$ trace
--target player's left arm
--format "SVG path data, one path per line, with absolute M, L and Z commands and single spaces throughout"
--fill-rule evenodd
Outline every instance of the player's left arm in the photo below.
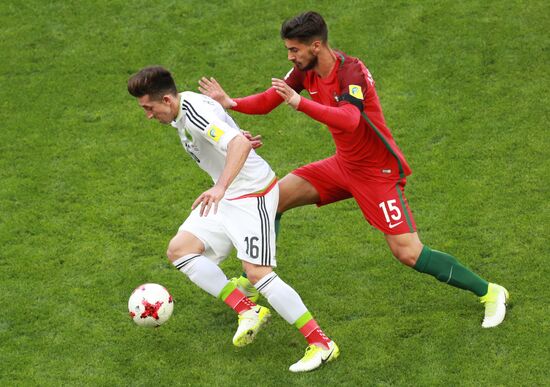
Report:
M 273 78 L 272 84 L 277 92 L 285 101 L 289 105 L 295 109 L 304 113 L 316 120 L 330 127 L 346 131 L 351 131 L 356 129 L 360 123 L 361 113 L 354 104 L 346 103 L 342 103 L 335 107 L 324 105 L 301 96 L 282 80 Z
M 213 206 L 214 213 L 217 213 L 218 204 L 224 196 L 227 189 L 231 184 L 242 168 L 249 154 L 253 147 L 251 142 L 240 131 L 237 127 L 233 127 L 223 120 L 221 114 L 225 114 L 222 109 L 217 109 L 210 101 L 198 98 L 194 98 L 192 102 L 187 102 L 190 106 L 189 110 L 190 114 L 189 125 L 195 125 L 199 133 L 217 149 L 226 155 L 224 168 L 217 181 L 213 187 L 203 193 L 196 199 L 192 205 L 193 210 L 200 204 L 201 205 L 200 216 L 207 216 Z
M 221 174 L 214 186 L 200 195 L 191 206 L 194 210 L 199 204 L 201 205 L 200 216 L 207 216 L 212 207 L 215 214 L 217 212 L 218 204 L 224 196 L 227 189 L 231 184 L 242 168 L 252 148 L 251 143 L 242 135 L 235 135 L 229 142 L 227 146 L 227 152 L 225 164 Z

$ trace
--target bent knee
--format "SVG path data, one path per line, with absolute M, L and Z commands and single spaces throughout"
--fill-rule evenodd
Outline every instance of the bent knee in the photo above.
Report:
M 181 250 L 179 246 L 177 244 L 170 242 L 167 249 L 166 254 L 167 258 L 172 262 L 173 262 L 184 255 L 180 252 Z
M 267 266 L 248 265 L 245 269 L 247 276 L 248 280 L 253 284 L 255 284 L 264 277 L 268 274 L 272 272 L 273 270 L 271 267 Z
M 188 254 L 202 254 L 204 251 L 204 246 L 200 240 L 190 234 L 178 234 L 169 242 L 166 253 L 168 259 L 172 262 Z
M 418 259 L 419 255 L 416 251 L 417 250 L 407 249 L 400 249 L 396 250 L 392 250 L 392 252 L 395 258 L 405 265 L 410 267 L 414 267 Z

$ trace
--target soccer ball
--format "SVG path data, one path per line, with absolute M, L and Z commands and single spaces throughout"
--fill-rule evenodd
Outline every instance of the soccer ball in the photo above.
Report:
M 137 325 L 155 327 L 159 326 L 167 321 L 173 312 L 173 301 L 172 297 L 164 287 L 158 284 L 151 283 L 147 283 L 139 286 L 133 291 L 129 299 L 128 308 L 130 316 Z

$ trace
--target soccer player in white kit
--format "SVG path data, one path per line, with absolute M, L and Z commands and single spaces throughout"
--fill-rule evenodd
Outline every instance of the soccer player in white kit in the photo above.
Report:
M 296 326 L 309 343 L 304 357 L 289 367 L 293 373 L 312 370 L 340 355 L 337 345 L 324 334 L 295 290 L 283 281 L 273 270 L 276 265 L 276 251 L 274 222 L 278 201 L 278 186 L 275 174 L 268 164 L 253 149 L 254 141 L 249 141 L 219 103 L 206 96 L 192 92 L 178 93 L 173 79 L 169 71 L 159 66 L 145 67 L 128 80 L 128 92 L 136 98 L 149 119 L 156 118 L 160 123 L 170 124 L 177 129 L 183 146 L 198 165 L 212 177 L 214 185 L 195 200 L 191 212 L 169 244 L 167 254 L 169 259 L 178 270 L 187 275 L 192 282 L 210 294 L 222 300 L 239 314 L 238 327 L 233 339 L 234 346 L 243 346 L 252 342 L 260 329 L 270 317 L 269 309 L 253 302 L 227 277 L 218 265 L 235 249 L 249 280 L 287 322 Z

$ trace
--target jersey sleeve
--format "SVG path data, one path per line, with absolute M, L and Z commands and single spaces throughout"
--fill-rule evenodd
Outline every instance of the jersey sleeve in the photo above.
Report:
M 283 98 L 278 95 L 274 88 L 270 87 L 270 88 L 261 93 L 256 94 L 240 98 L 233 98 L 237 105 L 231 108 L 232 110 L 246 114 L 267 114 L 283 102 Z M 305 75 L 303 72 L 294 67 L 284 77 L 285 82 L 299 94 L 304 89 L 303 82 Z
M 337 98 L 338 104 L 340 106 L 347 104 L 351 104 L 359 109 L 361 113 L 364 109 L 364 101 L 368 91 L 369 86 L 373 84 L 373 80 L 365 66 L 358 59 L 354 59 L 349 63 L 343 65 L 342 68 L 338 73 L 338 80 L 341 93 Z
M 302 112 L 314 119 L 330 127 L 344 131 L 353 131 L 358 127 L 360 119 L 360 112 L 354 107 L 348 103 L 341 106 L 332 107 L 321 104 L 303 97 L 302 96 L 297 110 Z
M 235 98 L 234 101 L 238 104 L 230 109 L 245 114 L 267 114 L 282 103 L 283 99 L 276 92 L 272 87 L 261 93 L 241 98 Z
M 227 147 L 229 143 L 235 136 L 240 135 L 239 129 L 231 126 L 219 115 L 226 114 L 222 109 L 216 109 L 216 102 L 200 97 L 189 100 L 184 100 L 183 105 L 183 109 L 186 115 L 186 124 L 195 129 L 194 133 L 199 133 L 215 147 L 222 151 L 227 151 Z

